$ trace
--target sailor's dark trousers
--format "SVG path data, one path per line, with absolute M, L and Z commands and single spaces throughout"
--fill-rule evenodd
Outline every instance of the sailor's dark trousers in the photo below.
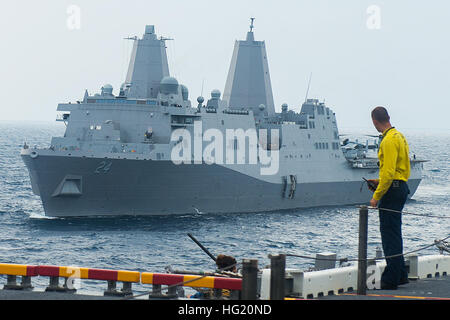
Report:
M 381 199 L 378 206 L 380 208 L 379 213 L 380 229 L 383 251 L 385 256 L 390 256 L 403 253 L 403 245 L 401 228 L 402 222 L 402 214 L 381 209 L 389 209 L 397 211 L 402 211 L 408 195 L 409 193 L 409 189 L 405 181 L 394 180 L 391 186 L 386 193 Z M 408 276 L 403 256 L 400 256 L 392 258 L 387 258 L 386 261 L 387 265 L 381 277 L 382 282 L 393 285 L 398 285 L 400 281 L 407 279 Z

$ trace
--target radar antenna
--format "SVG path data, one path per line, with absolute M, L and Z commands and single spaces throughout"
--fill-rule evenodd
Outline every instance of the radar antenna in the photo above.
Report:
M 311 71 L 308 83 L 308 85 L 305 98 L 305 102 L 306 104 L 307 100 L 309 92 L 311 81 L 312 76 L 312 72 Z
M 255 18 L 249 18 L 251 19 L 250 32 L 253 32 L 254 26 L 254 22 Z
M 202 79 L 202 83 L 201 96 L 203 96 L 204 83 L 205 79 Z

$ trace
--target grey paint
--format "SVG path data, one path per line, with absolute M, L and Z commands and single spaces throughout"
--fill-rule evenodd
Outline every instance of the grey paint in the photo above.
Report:
M 154 26 L 147 26 L 143 38 L 134 40 L 134 43 L 125 84 L 129 86 L 127 95 L 128 97 L 144 99 L 147 98 L 156 98 L 158 93 L 160 80 L 164 77 L 169 76 L 169 71 L 167 57 L 165 49 L 165 41 L 162 39 L 158 39 L 155 33 Z
M 268 114 L 273 115 L 275 111 L 271 84 L 267 56 L 265 45 L 265 41 L 255 41 L 253 31 L 247 32 L 247 37 L 245 41 L 236 41 L 224 92 L 224 98 L 232 108 L 240 108 L 257 107 L 261 104 L 266 106 Z

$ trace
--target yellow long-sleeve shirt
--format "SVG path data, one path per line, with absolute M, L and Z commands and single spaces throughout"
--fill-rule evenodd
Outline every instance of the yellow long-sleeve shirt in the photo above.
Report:
M 408 143 L 402 134 L 393 127 L 383 132 L 383 138 L 379 148 L 378 155 L 380 165 L 379 174 L 379 183 L 377 188 L 373 195 L 373 199 L 380 200 L 390 187 L 393 180 L 400 180 L 407 181 L 410 175 L 410 164 Z

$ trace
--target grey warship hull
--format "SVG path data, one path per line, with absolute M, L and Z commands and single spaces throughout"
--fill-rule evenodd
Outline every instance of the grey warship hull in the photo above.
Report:
M 185 165 L 176 165 L 170 161 L 160 161 L 128 159 L 106 159 L 111 165 L 107 173 L 97 170 L 106 158 L 99 158 L 41 154 L 36 158 L 31 158 L 28 152 L 23 152 L 22 157 L 29 170 L 33 189 L 41 198 L 46 215 L 54 217 L 137 215 L 154 215 L 216 213 L 266 212 L 290 209 L 323 206 L 334 206 L 356 204 L 366 204 L 371 197 L 371 193 L 361 178 L 347 181 L 300 182 L 296 185 L 295 194 L 289 197 L 290 187 L 286 189 L 282 183 L 272 183 L 263 181 L 217 164 Z M 420 182 L 420 177 L 412 178 L 408 182 L 412 197 Z M 367 177 L 373 176 L 373 170 L 362 170 L 357 174 Z M 77 181 L 79 187 L 70 188 L 69 182 Z M 64 183 L 69 184 L 64 192 Z

